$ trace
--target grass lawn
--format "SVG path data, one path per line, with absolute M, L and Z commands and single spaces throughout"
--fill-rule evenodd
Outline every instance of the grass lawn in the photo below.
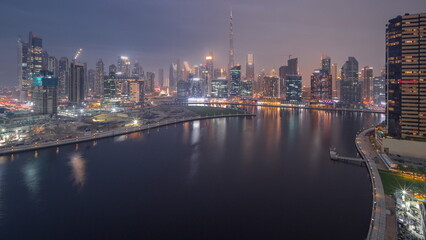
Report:
M 233 114 L 241 114 L 246 112 L 238 110 L 233 109 L 223 108 L 212 107 L 198 106 L 185 106 L 187 109 L 192 111 L 201 116 L 208 116 L 219 115 L 226 114 L 224 115 Z
M 394 193 L 396 189 L 409 188 L 417 191 L 418 192 L 425 192 L 425 189 L 426 185 L 424 182 L 412 180 L 407 179 L 401 176 L 399 176 L 389 171 L 379 170 L 379 172 L 384 188 L 385 194 L 392 194 Z

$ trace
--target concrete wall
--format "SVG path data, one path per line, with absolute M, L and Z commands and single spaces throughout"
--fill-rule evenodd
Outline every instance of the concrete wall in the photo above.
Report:
M 403 156 L 418 158 L 422 158 L 426 160 L 426 142 L 412 141 L 393 139 L 385 138 L 382 140 L 383 144 L 380 149 L 384 152 L 387 147 L 390 154 L 397 154 Z

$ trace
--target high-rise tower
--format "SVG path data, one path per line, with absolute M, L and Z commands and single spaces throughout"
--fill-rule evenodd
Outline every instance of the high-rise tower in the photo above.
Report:
M 426 25 L 426 12 L 419 14 L 407 14 L 391 19 L 387 25 L 386 34 L 386 49 L 387 89 L 387 122 L 389 135 L 394 138 L 426 140 L 426 103 L 424 99 L 426 99 L 426 68 L 425 64 L 426 60 L 426 34 L 424 26 Z
M 230 16 L 230 41 L 229 58 L 228 68 L 229 74 L 234 65 L 235 65 L 234 60 L 234 48 L 233 35 L 234 37 L 233 30 L 233 16 L 232 11 L 231 9 Z

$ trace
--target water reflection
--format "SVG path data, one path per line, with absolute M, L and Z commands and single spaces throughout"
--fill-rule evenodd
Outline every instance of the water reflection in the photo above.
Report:
M 40 189 L 41 174 L 40 174 L 42 167 L 42 161 L 39 159 L 33 159 L 28 161 L 23 165 L 22 172 L 25 185 L 27 188 L 29 192 L 31 197 L 38 200 L 38 196 Z
M 0 156 L 0 219 L 3 218 L 3 199 L 4 185 L 3 181 L 5 169 L 7 165 L 4 163 L 7 163 L 7 157 L 5 156 Z
M 129 135 L 122 135 L 120 136 L 114 137 L 114 142 L 122 142 L 126 140 L 128 136 Z
M 199 155 L 200 127 L 200 121 L 194 121 L 192 125 L 191 142 L 191 147 L 192 149 L 190 158 L 189 163 L 189 180 L 193 179 L 197 174 L 198 173 L 199 165 Z
M 71 167 L 72 173 L 71 177 L 75 185 L 81 188 L 84 186 L 86 179 L 86 164 L 85 160 L 82 156 L 81 153 L 75 153 L 71 155 L 70 160 L 68 164 Z

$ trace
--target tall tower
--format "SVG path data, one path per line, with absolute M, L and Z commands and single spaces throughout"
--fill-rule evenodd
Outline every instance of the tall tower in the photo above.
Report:
M 254 69 L 254 55 L 252 54 L 247 54 L 246 61 L 246 79 L 250 81 L 254 81 L 255 74 Z
M 229 58 L 228 68 L 229 74 L 234 65 L 235 65 L 234 60 L 234 48 L 233 35 L 234 37 L 233 30 L 233 16 L 232 11 L 231 9 L 230 16 L 230 41 Z
M 426 12 L 419 14 L 406 14 L 389 20 L 386 31 L 386 43 L 387 101 L 387 122 L 389 135 L 395 138 L 410 139 L 416 139 L 422 141 L 426 141 L 426 104 L 424 100 L 426 97 L 426 81 L 425 61 L 426 51 L 425 44 L 426 34 L 423 27 L 426 25 Z
M 103 93 L 103 84 L 105 73 L 104 64 L 102 60 L 103 59 L 99 59 L 96 64 L 96 72 L 94 86 L 94 92 L 99 95 L 102 95 Z

